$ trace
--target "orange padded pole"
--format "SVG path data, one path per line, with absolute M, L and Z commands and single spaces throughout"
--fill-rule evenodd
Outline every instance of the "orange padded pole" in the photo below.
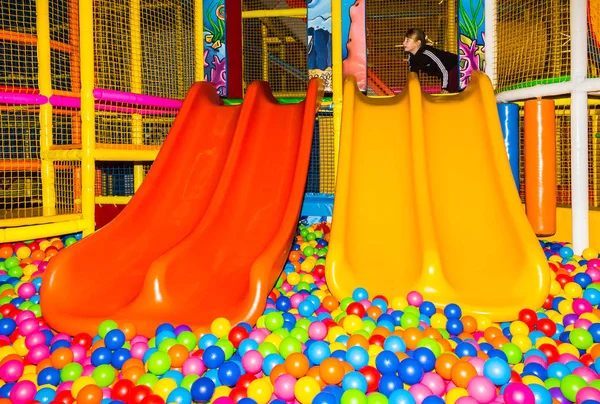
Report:
M 525 174 L 525 201 L 527 217 L 535 233 L 539 236 L 549 236 L 556 233 L 556 145 L 555 122 L 555 108 L 553 100 L 543 99 L 538 99 L 524 102 L 524 140 Z

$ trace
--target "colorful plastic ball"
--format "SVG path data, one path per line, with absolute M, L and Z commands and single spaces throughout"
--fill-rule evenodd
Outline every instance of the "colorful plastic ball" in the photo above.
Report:
M 215 383 L 210 379 L 206 377 L 201 377 L 192 384 L 190 391 L 193 400 L 199 402 L 208 402 L 212 398 L 215 388 Z
M 203 354 L 202 359 L 206 367 L 210 369 L 215 369 L 219 367 L 223 363 L 225 359 L 225 354 L 223 350 L 219 347 L 214 345 L 205 349 Z
M 510 380 L 511 374 L 511 369 L 507 362 L 499 358 L 490 358 L 485 362 L 484 367 L 484 376 L 497 386 L 505 385 Z
M 319 374 L 324 383 L 332 385 L 336 385 L 341 382 L 345 374 L 345 370 L 343 365 L 341 361 L 335 358 L 326 358 L 321 364 L 319 368 Z
M 570 374 L 561 379 L 560 388 L 561 392 L 569 401 L 574 402 L 576 401 L 576 397 L 579 391 L 585 387 L 587 387 L 587 383 L 582 377 L 575 375 Z
M 528 385 L 529 388 L 532 392 L 534 394 L 535 404 L 552 404 L 552 396 L 548 390 L 544 386 L 537 384 L 533 383 Z
M 399 363 L 397 374 L 404 383 L 411 385 L 418 383 L 422 380 L 424 373 L 423 367 L 419 361 L 413 358 L 407 358 Z
M 516 404 L 535 404 L 535 397 L 533 393 L 529 387 L 522 383 L 509 383 L 504 390 L 503 394 L 505 402 Z
M 225 362 L 219 367 L 218 372 L 218 378 L 222 385 L 229 386 L 234 386 L 238 381 L 241 375 L 241 369 L 236 363 L 232 362 Z
M 313 404 L 337 404 L 342 400 L 338 400 L 335 395 L 326 391 L 321 391 L 315 396 L 313 400 Z
M 24 365 L 22 361 L 14 359 L 16 360 L 7 360 L 4 364 L 0 366 L 0 379 L 6 382 L 15 382 L 19 380 L 23 374 L 24 369 Z
M 367 393 L 368 385 L 366 379 L 361 373 L 357 371 L 353 371 L 346 374 L 342 381 L 342 388 L 345 390 L 352 389 L 356 389 L 364 393 Z
M 442 398 L 435 396 L 430 396 L 426 398 L 425 398 L 421 404 L 445 404 L 445 402 Z
M 416 404 L 416 401 L 410 392 L 406 390 L 401 389 L 397 389 L 399 390 L 396 390 L 389 396 L 388 401 L 389 404 Z
M 170 403 L 183 404 L 192 404 L 192 397 L 190 392 L 186 389 L 182 387 L 177 387 L 170 392 L 167 398 L 166 402 L 170 404 Z
M 36 394 L 37 390 L 36 386 L 32 381 L 25 380 L 17 383 L 13 386 L 10 392 L 9 398 L 13 404 L 25 404 L 33 400 Z
M 369 355 L 367 351 L 363 347 L 359 346 L 352 346 L 347 350 L 346 355 L 346 361 L 356 370 L 357 370 L 367 365 L 369 360 Z
M 377 370 L 382 374 L 395 373 L 400 363 L 398 358 L 393 352 L 384 350 L 377 355 L 375 363 Z
M 273 389 L 269 380 L 265 379 L 256 379 L 251 382 L 247 389 L 247 393 L 248 397 L 254 400 L 260 404 L 266 404 L 270 399 L 273 393 Z
M 428 372 L 434 370 L 436 361 L 436 357 L 434 353 L 430 349 L 421 347 L 413 351 L 413 358 L 419 362 L 423 368 L 424 372 Z
M 496 396 L 496 389 L 494 385 L 490 380 L 483 376 L 476 376 L 468 382 L 467 388 L 468 394 L 480 403 L 485 404 L 491 402 Z
M 457 305 L 452 303 L 447 305 L 444 309 L 444 314 L 446 318 L 451 319 L 460 319 L 462 315 L 462 311 L 460 307 Z

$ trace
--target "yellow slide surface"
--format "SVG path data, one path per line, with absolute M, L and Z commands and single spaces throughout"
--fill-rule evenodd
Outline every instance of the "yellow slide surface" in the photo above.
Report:
M 332 229 L 327 260 L 326 277 L 329 288 L 337 298 L 349 297 L 356 287 L 365 287 L 371 296 L 382 294 L 390 299 L 415 290 L 440 307 L 451 302 L 459 304 L 466 313 L 487 315 L 494 321 L 515 320 L 522 308 L 538 309 L 547 297 L 550 283 L 547 261 L 527 219 L 515 187 L 506 153 L 491 82 L 483 73 L 475 72 L 467 89 L 458 95 L 431 96 L 422 92 L 416 74 L 410 74 L 404 91 L 392 98 L 372 99 L 359 92 L 352 77 L 345 82 L 341 142 Z

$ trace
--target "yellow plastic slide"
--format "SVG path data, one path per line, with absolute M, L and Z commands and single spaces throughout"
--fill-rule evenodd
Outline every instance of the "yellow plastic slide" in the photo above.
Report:
M 406 88 L 395 97 L 378 99 L 368 98 L 358 91 L 352 77 L 345 82 L 341 142 L 332 229 L 326 268 L 326 278 L 330 289 L 337 298 L 349 297 L 356 287 L 365 287 L 371 296 L 381 294 L 391 299 L 415 290 L 439 306 L 451 303 L 458 303 L 466 313 L 486 315 L 494 321 L 515 320 L 522 308 L 538 309 L 547 297 L 550 283 L 547 262 L 537 239 L 528 222 L 514 184 L 505 149 L 491 82 L 483 73 L 475 72 L 467 89 L 458 95 L 431 96 L 422 92 L 416 74 L 410 74 Z

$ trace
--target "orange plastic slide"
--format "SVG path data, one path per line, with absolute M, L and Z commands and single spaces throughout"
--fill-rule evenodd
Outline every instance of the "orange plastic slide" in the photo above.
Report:
M 262 312 L 267 296 L 277 279 L 290 249 L 303 197 L 310 153 L 315 115 L 322 96 L 322 86 L 318 80 L 309 83 L 306 100 L 297 104 L 279 104 L 273 97 L 266 82 L 255 82 L 250 85 L 243 104 L 238 106 L 223 106 L 213 86 L 207 83 L 193 84 L 165 143 L 143 184 L 123 212 L 104 228 L 61 252 L 50 262 L 42 283 L 41 304 L 44 317 L 52 328 L 72 335 L 81 332 L 96 333 L 98 324 L 106 319 L 134 322 L 140 334 L 152 336 L 160 323 L 187 324 L 194 327 L 208 327 L 216 317 L 226 317 L 233 321 L 255 321 Z
M 458 95 L 430 96 L 422 92 L 416 74 L 410 74 L 407 87 L 395 97 L 374 99 L 362 96 L 351 79 L 345 82 L 341 142 L 333 220 L 326 269 L 328 287 L 337 298 L 349 297 L 356 287 L 365 287 L 371 296 L 381 294 L 391 298 L 416 290 L 422 292 L 425 298 L 440 306 L 453 302 L 461 305 L 465 312 L 486 315 L 494 321 L 516 320 L 520 308 L 540 308 L 549 292 L 549 276 L 546 259 L 528 222 L 514 184 L 506 153 L 491 82 L 483 73 L 475 72 L 467 89 Z

